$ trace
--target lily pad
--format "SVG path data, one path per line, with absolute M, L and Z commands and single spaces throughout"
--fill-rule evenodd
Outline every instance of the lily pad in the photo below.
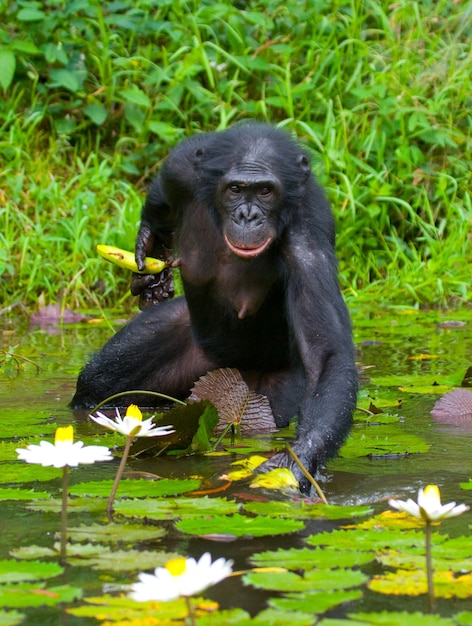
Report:
M 371 626 L 454 626 L 457 622 L 453 619 L 430 614 L 428 615 L 418 612 L 409 613 L 407 612 L 384 612 L 375 613 L 358 613 L 350 614 L 349 617 L 359 620 L 364 624 Z M 320 623 L 324 626 L 324 621 Z M 349 621 L 347 625 L 352 623 Z
M 332 520 L 347 519 L 354 517 L 367 515 L 372 513 L 372 508 L 368 506 L 343 506 L 319 504 L 307 503 L 303 501 L 298 502 L 294 501 L 285 502 L 281 501 L 275 501 L 271 502 L 252 502 L 244 505 L 244 510 L 248 512 L 263 515 L 267 515 L 273 517 L 280 517 L 304 519 L 328 519 Z
M 5 559 L 7 560 L 0 560 L 0 583 L 14 583 L 26 581 L 43 580 L 60 575 L 63 571 L 62 567 L 55 563 L 45 563 L 38 561 L 18 562 L 20 561 Z
M 311 612 L 315 614 L 321 614 L 343 603 L 352 602 L 361 598 L 363 593 L 359 590 L 335 591 L 316 593 L 294 593 L 284 598 L 273 598 L 269 600 L 269 605 L 277 610 Z
M 183 498 L 164 500 L 151 499 L 147 500 L 131 500 L 117 501 L 115 505 L 115 512 L 125 516 L 138 517 L 144 517 L 155 520 L 162 520 L 178 518 L 196 518 L 200 519 L 203 516 L 232 514 L 237 512 L 240 507 L 237 503 L 221 498 L 210 498 L 206 496 L 197 498 Z
M 355 550 L 349 551 L 342 551 L 331 549 L 325 547 L 316 549 L 307 548 L 303 548 L 280 549 L 276 551 L 269 551 L 256 554 L 250 557 L 250 561 L 254 566 L 263 567 L 279 566 L 291 570 L 302 570 L 306 571 L 315 568 L 319 569 L 342 568 L 347 568 L 359 566 L 374 560 L 374 554 L 366 552 L 360 552 Z
M 342 569 L 325 569 L 321 570 L 315 569 L 304 573 L 304 577 L 292 572 L 283 572 L 279 573 L 267 572 L 251 572 L 243 577 L 244 584 L 250 584 L 257 588 L 281 592 L 306 592 L 311 593 L 318 590 L 323 591 L 330 591 L 346 589 L 359 586 L 363 584 L 368 580 L 367 576 L 358 570 Z
M 8 611 L 0 610 L 0 626 L 17 626 L 23 622 L 26 617 L 25 615 L 16 611 Z
M 0 605 L 13 608 L 27 607 L 54 606 L 59 603 L 70 602 L 82 598 L 82 589 L 68 585 L 46 588 L 45 583 L 37 584 L 31 584 L 23 583 L 21 586 L 17 585 L 8 585 L 0 586 Z
M 164 496 L 173 496 L 188 492 L 198 488 L 202 482 L 197 479 L 172 479 L 165 478 L 158 480 L 132 479 L 127 479 L 120 481 L 117 493 L 119 497 L 136 498 Z M 75 485 L 68 490 L 71 495 L 109 497 L 113 486 L 114 480 L 103 480 L 105 481 L 80 483 Z
M 257 537 L 271 535 L 277 535 L 295 532 L 304 528 L 304 523 L 296 520 L 282 519 L 273 519 L 260 516 L 256 517 L 248 517 L 239 514 L 235 514 L 231 516 L 215 516 L 209 519 L 201 517 L 194 519 L 185 519 L 176 523 L 176 528 L 182 532 L 199 536 L 216 534 L 223 535 L 231 535 L 239 537 L 246 536 L 250 536 Z
M 137 525 L 110 523 L 105 525 L 97 524 L 85 525 L 73 528 L 68 528 L 67 532 L 68 538 L 78 542 L 107 543 L 114 543 L 133 544 L 137 542 L 156 540 L 166 534 L 166 529 L 159 527 L 145 527 Z

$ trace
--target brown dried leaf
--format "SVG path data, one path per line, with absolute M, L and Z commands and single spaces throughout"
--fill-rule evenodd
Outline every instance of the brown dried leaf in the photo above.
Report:
M 216 430 L 221 431 L 230 423 L 240 426 L 244 433 L 269 432 L 276 430 L 275 420 L 267 397 L 249 390 L 248 386 L 237 369 L 233 368 L 221 368 L 207 373 L 197 381 L 191 391 L 189 401 L 209 400 L 217 409 L 220 419 Z
M 439 398 L 430 413 L 436 421 L 443 423 L 447 423 L 459 425 L 472 422 L 472 391 L 460 388 L 448 393 Z

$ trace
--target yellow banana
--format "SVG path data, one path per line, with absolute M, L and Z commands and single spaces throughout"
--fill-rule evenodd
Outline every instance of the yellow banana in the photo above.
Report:
M 145 274 L 156 274 L 162 271 L 168 265 L 163 261 L 150 257 L 145 257 L 145 267 L 143 271 L 139 271 L 135 260 L 135 256 L 133 252 L 127 251 L 113 246 L 98 244 L 96 247 L 98 254 L 107 260 L 121 267 L 136 273 Z

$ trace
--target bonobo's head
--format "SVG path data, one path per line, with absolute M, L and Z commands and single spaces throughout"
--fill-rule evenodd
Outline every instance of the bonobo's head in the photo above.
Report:
M 213 201 L 217 219 L 226 243 L 230 250 L 239 257 L 248 259 L 256 257 L 266 251 L 282 233 L 300 199 L 310 172 L 308 159 L 300 147 L 284 132 L 264 124 L 251 124 L 235 127 L 214 135 L 215 139 L 200 155 L 202 171 L 205 171 L 207 185 L 212 178 L 215 183 Z

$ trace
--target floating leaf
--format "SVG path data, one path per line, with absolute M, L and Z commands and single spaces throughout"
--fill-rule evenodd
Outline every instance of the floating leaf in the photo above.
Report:
M 299 611 L 283 611 L 279 609 L 270 609 L 270 608 L 263 611 L 251 619 L 247 626 L 255 626 L 287 626 L 288 623 L 291 626 L 313 626 L 313 614 L 307 613 L 303 613 Z M 199 626 L 205 626 L 205 620 L 199 620 Z
M 105 525 L 95 524 L 85 525 L 73 528 L 68 528 L 67 533 L 68 537 L 74 541 L 80 542 L 113 543 L 119 542 L 125 544 L 133 544 L 137 542 L 155 540 L 160 538 L 166 534 L 166 529 L 159 527 L 147 527 L 129 524 L 124 524 L 110 523 Z
M 373 457 L 391 455 L 403 455 L 415 453 L 424 453 L 428 451 L 430 447 L 421 437 L 406 432 L 400 427 L 393 425 L 384 425 L 380 426 L 370 426 L 362 428 L 355 428 L 340 451 L 339 456 L 343 458 L 353 458 L 365 456 Z
M 352 602 L 362 597 L 362 592 L 357 590 L 351 590 L 347 591 L 335 591 L 315 593 L 306 592 L 302 594 L 292 593 L 286 598 L 273 598 L 269 600 L 269 605 L 279 610 L 294 611 L 303 611 L 321 614 L 341 604 L 348 602 Z
M 131 500 L 118 501 L 114 508 L 116 512 L 122 515 L 136 517 L 144 517 L 155 520 L 162 520 L 178 518 L 193 518 L 195 517 L 199 519 L 203 516 L 231 514 L 235 513 L 239 510 L 240 506 L 235 502 L 221 498 L 199 497 L 201 498 L 180 498 L 173 500 L 159 500 L 155 499 L 142 501 L 138 500 L 131 501 Z
M 2 471 L 0 474 L 0 483 L 22 483 L 38 481 L 48 481 L 57 478 L 60 474 L 58 469 L 51 467 L 45 467 L 23 463 L 17 462 L 2 466 Z
M 321 533 L 307 537 L 305 541 L 310 545 L 315 546 L 330 546 L 340 550 L 379 551 L 383 549 L 393 548 L 401 550 L 410 547 L 424 544 L 424 533 L 417 531 L 405 531 L 401 533 L 383 529 L 363 530 L 355 529 L 353 530 L 337 530 Z M 447 539 L 447 537 L 435 534 L 433 539 L 435 544 L 439 544 Z
M 259 488 L 283 490 L 285 491 L 290 490 L 294 490 L 299 491 L 299 483 L 290 469 L 286 468 L 276 468 L 266 473 L 257 475 L 251 480 L 250 487 L 253 488 Z
M 259 502 L 252 502 L 244 505 L 245 511 L 261 515 L 266 515 L 274 517 L 283 517 L 305 519 L 316 518 L 336 520 L 368 515 L 372 513 L 372 507 L 362 505 L 354 506 L 329 505 L 300 501 L 287 502 L 283 501 Z
M 324 591 L 330 591 L 346 589 L 362 585 L 368 580 L 367 576 L 358 570 L 340 569 L 325 569 L 321 570 L 316 569 L 305 572 L 303 577 L 292 572 L 272 573 L 267 573 L 251 572 L 243 577 L 244 584 L 251 584 L 257 588 L 281 592 L 306 592 L 310 593 L 317 590 Z
M 197 381 L 191 391 L 190 400 L 196 401 L 203 400 L 209 400 L 217 409 L 220 420 L 218 426 L 220 431 L 229 424 L 240 425 L 243 432 L 272 432 L 277 429 L 269 402 L 266 397 L 251 391 L 238 370 L 233 368 L 222 368 L 208 372 Z
M 23 583 L 21 586 L 17 585 L 8 585 L 0 586 L 0 604 L 11 608 L 49 606 L 54 606 L 59 603 L 70 602 L 81 598 L 82 594 L 82 589 L 66 585 L 46 588 L 44 584 L 34 584 Z
M 47 492 L 37 492 L 33 490 L 22 489 L 18 488 L 0 488 L 0 501 L 11 500 L 19 501 L 26 500 L 35 500 L 48 499 L 52 496 Z
M 22 623 L 26 617 L 25 615 L 20 613 L 16 611 L 8 611 L 0 610 L 0 626 L 16 626 Z
M 394 595 L 411 595 L 415 596 L 427 593 L 427 580 L 424 568 L 420 570 L 398 570 L 394 572 L 388 572 L 383 575 L 375 576 L 370 580 L 368 585 L 370 589 L 379 593 Z M 435 569 L 434 574 L 434 583 L 435 593 L 438 598 L 467 598 L 472 596 L 472 574 L 465 574 L 456 577 L 452 571 L 440 571 Z
M 373 626 L 453 626 L 457 623 L 455 619 L 447 618 L 430 614 L 426 615 L 419 612 L 384 612 L 374 613 L 357 613 L 349 614 L 349 618 L 359 619 L 361 624 Z M 349 621 L 345 626 L 351 626 L 352 622 Z M 324 626 L 324 619 L 319 625 Z
M 176 528 L 182 532 L 200 536 L 204 535 L 219 534 L 223 535 L 228 534 L 239 537 L 246 536 L 252 536 L 256 537 L 271 535 L 277 535 L 295 532 L 304 528 L 304 523 L 295 520 L 266 518 L 261 516 L 255 517 L 247 517 L 239 514 L 235 514 L 231 516 L 215 516 L 209 519 L 201 517 L 196 519 L 184 519 L 176 523 Z
M 55 563 L 45 563 L 38 561 L 19 562 L 15 560 L 0 560 L 0 584 L 39 580 L 43 580 L 57 576 L 63 572 L 63 568 L 59 565 Z
M 289 570 L 309 570 L 315 568 L 319 569 L 340 568 L 346 568 L 358 566 L 373 561 L 375 557 L 367 552 L 360 552 L 355 550 L 349 551 L 340 551 L 324 547 L 316 549 L 304 548 L 299 549 L 293 548 L 285 550 L 269 551 L 253 555 L 250 558 L 251 564 L 258 567 L 267 567 L 278 565 Z
M 173 496 L 195 490 L 200 486 L 201 481 L 197 479 L 172 479 L 165 478 L 157 480 L 133 479 L 127 479 L 120 481 L 118 492 L 118 497 L 136 498 L 166 496 Z M 97 482 L 80 483 L 70 488 L 69 492 L 73 495 L 79 495 L 108 497 L 113 486 L 114 480 L 106 480 Z

